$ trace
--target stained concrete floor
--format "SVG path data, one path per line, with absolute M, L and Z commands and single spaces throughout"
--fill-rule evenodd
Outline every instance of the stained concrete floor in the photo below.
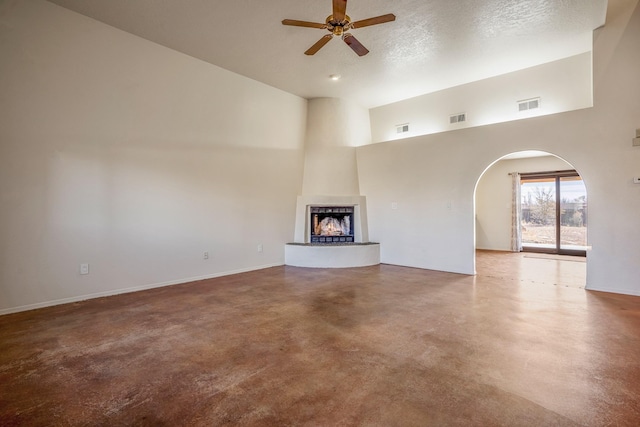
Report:
M 322 270 L 282 267 L 20 313 L 0 317 L 0 426 L 27 425 L 190 425 L 316 425 L 447 426 L 451 425 L 558 426 L 640 426 L 640 298 L 584 291 L 584 262 L 528 257 L 523 254 L 478 253 L 478 275 L 474 277 L 386 265 L 344 270 Z

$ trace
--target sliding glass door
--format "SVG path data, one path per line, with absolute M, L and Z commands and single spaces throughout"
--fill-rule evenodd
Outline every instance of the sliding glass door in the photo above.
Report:
M 522 216 L 521 220 L 522 228 L 522 240 L 523 248 L 550 250 L 557 248 L 556 231 L 556 190 L 555 179 L 551 177 L 544 177 L 540 178 L 521 178 L 521 184 L 522 206 Z
M 544 252 L 562 254 L 586 255 L 587 198 L 586 190 L 582 180 L 576 171 L 559 171 L 531 174 L 521 174 L 521 211 L 522 243 L 524 251 Z
M 559 245 L 560 251 L 586 251 L 587 241 L 586 227 L 587 225 L 587 198 L 586 189 L 582 180 L 578 175 L 571 177 L 559 177 L 560 196 L 560 240 Z

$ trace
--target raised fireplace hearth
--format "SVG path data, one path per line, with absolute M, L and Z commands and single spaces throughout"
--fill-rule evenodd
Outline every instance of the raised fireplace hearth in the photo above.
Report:
M 368 241 L 367 219 L 366 212 L 366 200 L 364 196 L 299 196 L 297 203 L 296 225 L 294 242 L 285 245 L 285 264 L 293 266 L 327 268 L 342 268 L 375 265 L 380 263 L 380 253 L 379 244 Z

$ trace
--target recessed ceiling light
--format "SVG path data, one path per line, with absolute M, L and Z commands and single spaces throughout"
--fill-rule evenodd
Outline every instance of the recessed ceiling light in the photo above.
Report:
M 336 81 L 340 79 L 342 77 L 338 74 L 332 74 L 329 76 L 331 80 Z

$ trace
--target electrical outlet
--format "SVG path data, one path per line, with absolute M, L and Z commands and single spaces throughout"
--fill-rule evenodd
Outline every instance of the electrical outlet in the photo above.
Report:
M 262 253 L 263 251 L 263 246 L 262 244 L 258 244 L 257 248 L 257 252 Z
M 89 264 L 87 263 L 83 263 L 85 264 L 80 264 L 80 273 L 81 275 L 85 275 L 89 274 Z
M 209 258 L 209 252 L 205 251 L 203 254 L 203 258 L 204 260 L 208 260 Z

